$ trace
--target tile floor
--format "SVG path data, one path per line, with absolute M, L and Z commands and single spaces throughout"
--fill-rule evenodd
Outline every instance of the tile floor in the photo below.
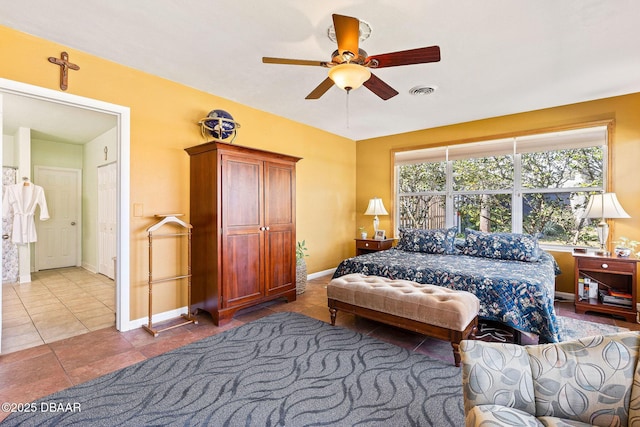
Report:
M 198 313 L 199 322 L 163 332 L 155 338 L 141 328 L 125 332 L 119 332 L 112 326 L 0 356 L 0 401 L 18 403 L 29 402 L 52 393 L 89 380 L 211 335 L 216 334 L 278 311 L 292 311 L 302 313 L 310 317 L 329 322 L 329 314 L 326 303 L 326 286 L 331 276 L 326 276 L 309 280 L 304 294 L 298 296 L 297 301 L 290 303 L 280 300 L 273 301 L 238 312 L 229 324 L 216 328 L 208 314 Z M 337 324 L 375 337 L 415 351 L 453 362 L 453 356 L 450 344 L 343 313 L 338 313 Z M 605 316 L 576 315 L 571 302 L 556 303 L 557 314 L 640 330 L 640 325 L 626 322 Z M 0 412 L 0 422 L 9 414 Z
M 32 274 L 32 282 L 20 284 L 3 284 L 2 289 L 3 318 L 2 327 L 2 353 L 5 354 L 47 343 L 51 343 L 63 339 L 115 325 L 115 288 L 114 281 L 102 275 L 89 272 L 83 268 L 72 267 L 38 272 Z

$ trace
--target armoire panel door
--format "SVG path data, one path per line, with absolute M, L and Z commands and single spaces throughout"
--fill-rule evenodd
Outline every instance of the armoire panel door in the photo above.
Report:
M 221 289 L 223 309 L 261 298 L 264 294 L 264 241 L 263 162 L 255 159 L 232 155 L 222 155 L 222 180 L 221 184 L 222 226 L 221 270 L 222 284 Z
M 266 162 L 265 167 L 265 188 L 266 214 L 265 223 L 269 226 L 283 225 L 288 227 L 293 225 L 295 216 L 295 200 L 294 195 L 295 187 L 295 171 L 291 165 L 282 164 L 278 163 Z
M 263 161 L 228 155 L 222 155 L 223 169 L 222 187 L 223 228 L 248 227 L 258 228 L 262 226 L 263 216 Z
M 293 245 L 293 234 L 291 230 L 275 231 L 269 230 L 266 236 L 266 241 L 267 250 L 265 253 L 265 263 L 267 267 L 266 275 L 267 279 L 266 286 L 266 291 L 267 295 L 274 293 L 280 292 L 285 288 L 291 288 L 295 287 L 295 271 L 293 267 L 295 264 L 294 258 L 295 254 L 291 249 Z
M 266 266 L 266 287 L 267 294 L 281 292 L 286 288 L 295 288 L 295 282 L 295 170 L 292 165 L 275 162 L 265 162 L 265 223 L 267 227 L 265 260 Z
M 263 236 L 261 233 L 237 234 L 224 237 L 224 246 L 222 257 L 222 299 L 223 309 L 261 298 L 264 293 L 263 266 L 263 257 L 261 249 Z

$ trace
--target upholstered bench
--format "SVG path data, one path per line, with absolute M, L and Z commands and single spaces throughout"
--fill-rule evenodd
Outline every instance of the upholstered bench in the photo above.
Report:
M 331 280 L 327 287 L 328 302 L 331 318 L 331 324 L 335 325 L 337 311 L 340 310 L 373 320 L 423 334 L 431 337 L 450 341 L 453 348 L 455 365 L 460 366 L 459 344 L 462 339 L 473 339 L 478 323 L 479 299 L 469 292 L 452 290 L 435 285 L 421 284 L 406 280 L 399 280 L 359 274 L 349 274 Z

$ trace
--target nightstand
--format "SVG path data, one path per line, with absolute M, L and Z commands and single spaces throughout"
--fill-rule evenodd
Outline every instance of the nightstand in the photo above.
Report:
M 386 250 L 391 248 L 395 239 L 391 238 L 382 240 L 368 239 L 356 239 L 356 255 L 360 255 L 377 251 Z
M 604 313 L 622 317 L 631 322 L 636 322 L 637 282 L 637 265 L 638 259 L 574 254 L 575 272 L 575 313 L 584 313 L 588 311 Z M 585 288 L 592 288 L 590 296 Z M 597 292 L 593 291 L 597 288 Z

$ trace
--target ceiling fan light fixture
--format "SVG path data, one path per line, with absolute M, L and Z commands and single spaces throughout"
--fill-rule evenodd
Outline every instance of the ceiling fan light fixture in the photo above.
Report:
M 366 40 L 370 37 L 372 32 L 372 28 L 370 24 L 363 20 L 359 20 L 359 41 L 362 42 Z M 327 30 L 327 37 L 334 43 L 338 42 L 336 37 L 335 28 L 332 23 Z
M 349 91 L 358 88 L 371 77 L 371 73 L 369 69 L 361 65 L 349 63 L 343 63 L 330 68 L 328 74 L 335 84 L 342 89 Z

